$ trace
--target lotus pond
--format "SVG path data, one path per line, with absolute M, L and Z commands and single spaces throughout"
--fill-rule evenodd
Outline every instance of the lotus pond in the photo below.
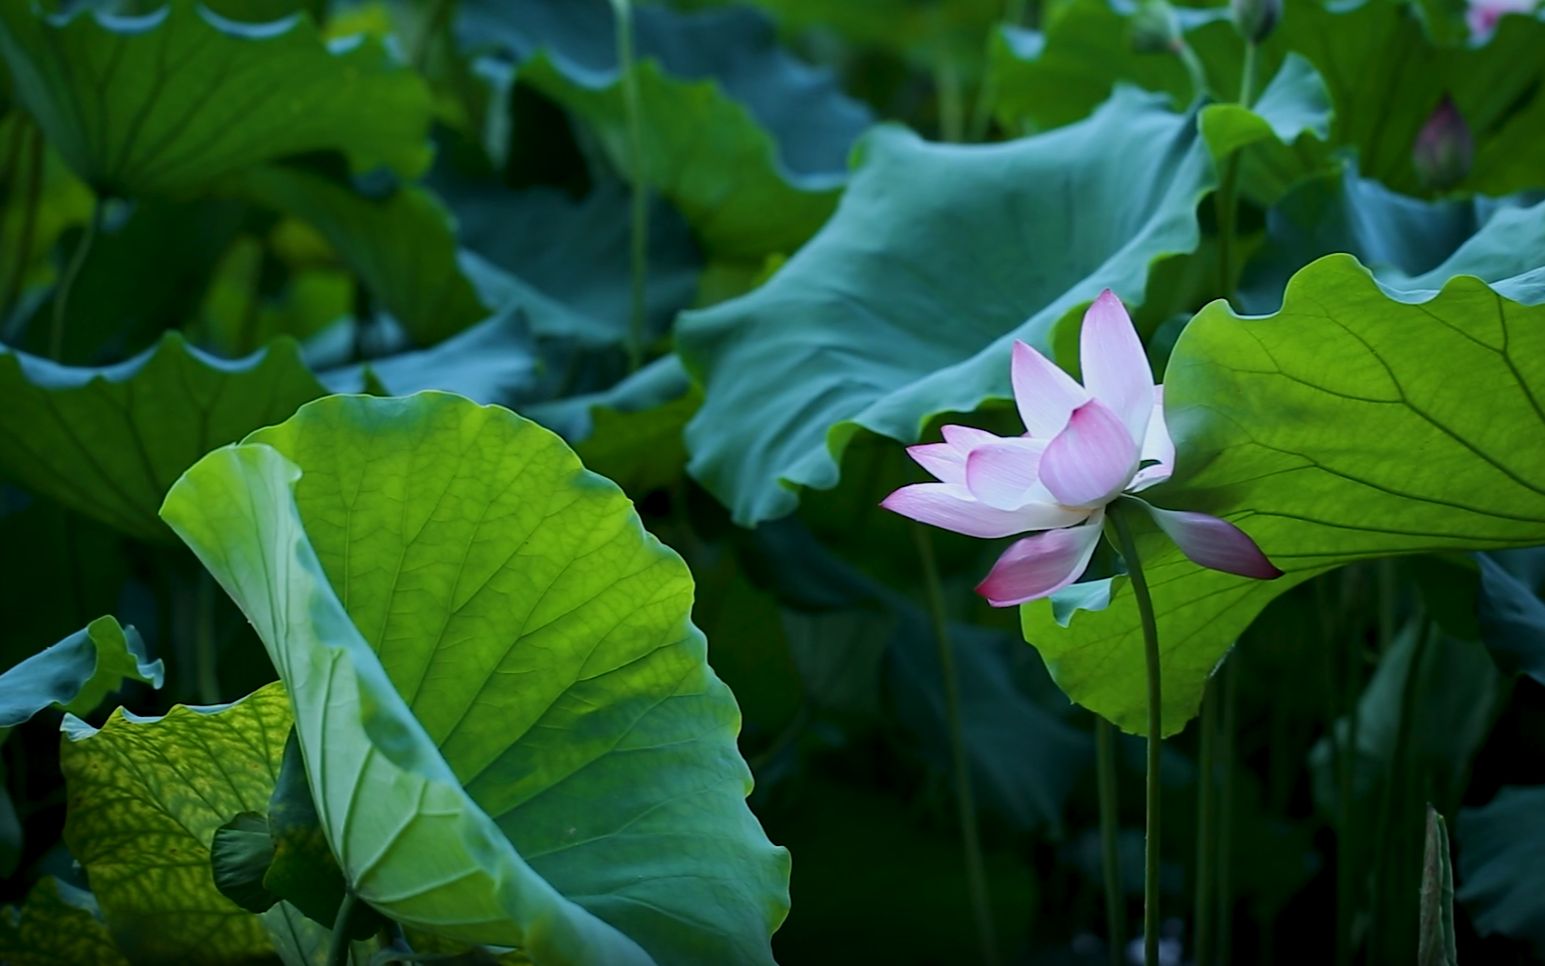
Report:
M 1396 964 L 1545 963 L 1545 10 L 1527 0 L 654 0 L 0 0 L 0 963 L 15 965 L 512 963 L 546 966 Z

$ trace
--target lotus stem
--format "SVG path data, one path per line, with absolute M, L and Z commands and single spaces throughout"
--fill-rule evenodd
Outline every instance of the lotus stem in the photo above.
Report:
M 1110 514 L 1137 603 L 1143 634 L 1147 683 L 1147 704 L 1146 822 L 1144 892 L 1144 946 L 1146 966 L 1159 966 L 1158 948 L 1160 925 L 1159 875 L 1161 822 L 1160 783 L 1160 753 L 1162 738 L 1162 698 L 1160 656 L 1156 623 L 1151 597 L 1133 536 L 1123 507 L 1112 506 Z
M 1116 751 L 1116 734 L 1114 726 L 1103 717 L 1096 716 L 1096 752 L 1103 881 L 1104 881 L 1108 955 L 1110 966 L 1122 966 L 1124 959 L 1124 907 L 1118 837 L 1119 826 Z
M 48 355 L 56 362 L 61 361 L 68 304 L 72 290 L 100 230 L 104 215 L 104 204 L 100 196 L 94 200 L 91 214 L 78 241 L 55 294 Z
M 22 120 L 22 116 L 18 115 L 7 156 L 6 171 L 15 183 L 19 182 L 24 169 L 27 176 L 23 216 L 16 247 L 14 266 L 7 277 L 5 287 L 0 293 L 0 325 L 7 320 L 24 284 L 27 269 L 31 256 L 41 195 L 44 158 L 42 133 L 37 127 Z M 20 148 L 25 141 L 29 145 L 24 159 Z
M 637 78 L 634 72 L 633 21 L 631 0 L 610 0 L 614 11 L 616 52 L 624 102 L 628 164 L 632 179 L 632 193 L 630 209 L 630 251 L 631 301 L 627 350 L 630 371 L 636 371 L 643 364 L 645 345 L 648 214 L 647 208 L 648 174 L 644 154 L 642 108 Z
M 1211 966 L 1213 945 L 1212 918 L 1213 889 L 1216 874 L 1217 844 L 1215 809 L 1216 774 L 1215 749 L 1219 695 L 1214 686 L 1204 697 L 1199 725 L 1198 812 L 1197 855 L 1195 874 L 1194 959 L 1196 966 Z
M 1219 761 L 1223 775 L 1219 801 L 1219 817 L 1217 829 L 1216 887 L 1218 916 L 1217 942 L 1216 947 L 1218 962 L 1226 964 L 1230 958 L 1232 914 L 1232 851 L 1235 791 L 1235 765 L 1237 722 L 1237 681 L 1240 674 L 1226 663 L 1219 674 L 1223 700 Z
M 934 77 L 938 104 L 939 128 L 941 139 L 947 142 L 957 143 L 965 140 L 966 126 L 964 100 L 958 66 L 952 53 L 946 50 L 941 56 L 935 68 Z
M 346 889 L 335 918 L 325 962 L 326 966 L 346 966 L 350 961 L 350 953 L 349 924 L 358 901 L 357 895 L 350 889 Z
M 1236 151 L 1227 158 L 1216 199 L 1217 221 L 1219 237 L 1219 290 L 1222 297 L 1228 298 L 1233 292 L 1233 276 L 1232 251 L 1237 218 L 1240 152 Z M 1257 58 L 1257 44 L 1246 41 L 1238 102 L 1247 109 L 1253 101 Z
M 999 962 L 978 828 L 961 715 L 958 680 L 948 628 L 941 585 L 930 538 L 921 527 L 912 527 L 922 570 L 940 666 L 953 768 L 954 786 L 970 896 L 978 937 L 982 963 L 994 966 Z

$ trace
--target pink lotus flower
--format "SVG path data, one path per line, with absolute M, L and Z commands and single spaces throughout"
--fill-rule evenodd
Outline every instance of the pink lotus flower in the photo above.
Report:
M 1535 6 L 1535 0 L 1470 0 L 1467 6 L 1466 22 L 1473 40 L 1483 41 L 1489 38 L 1503 15 L 1512 13 L 1527 14 L 1531 13 Z
M 1106 289 L 1085 314 L 1080 343 L 1085 385 L 1081 385 L 1030 345 L 1014 342 L 1011 373 L 1016 405 L 1028 433 L 1008 438 L 965 426 L 944 426 L 944 442 L 909 446 L 909 455 L 938 480 L 898 488 L 881 505 L 914 520 L 972 536 L 994 538 L 1032 532 L 1009 546 L 977 589 L 993 606 L 1009 606 L 1048 596 L 1072 583 L 1086 568 L 1101 535 L 1107 504 L 1170 478 L 1176 451 L 1163 417 L 1162 387 L 1155 384 L 1143 347 L 1119 298 Z M 1281 575 L 1248 536 L 1228 521 L 1202 513 L 1160 509 L 1135 498 L 1189 559 L 1203 566 L 1261 580 Z

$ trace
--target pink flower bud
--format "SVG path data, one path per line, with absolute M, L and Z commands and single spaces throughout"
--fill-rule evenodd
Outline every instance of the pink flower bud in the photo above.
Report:
M 1468 176 L 1473 160 L 1473 140 L 1468 126 L 1451 97 L 1446 93 L 1417 136 L 1412 155 L 1413 163 L 1419 177 L 1426 186 L 1440 191 L 1452 188 Z

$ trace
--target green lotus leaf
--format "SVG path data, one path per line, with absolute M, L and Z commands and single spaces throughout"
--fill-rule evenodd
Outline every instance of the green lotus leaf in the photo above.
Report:
M 274 844 L 269 832 L 269 823 L 264 815 L 254 812 L 241 812 L 214 831 L 209 848 L 213 881 L 220 893 L 242 908 L 254 913 L 267 912 L 279 898 L 264 888 L 264 876 L 274 858 Z
M 578 201 L 561 190 L 540 185 L 515 192 L 493 182 L 453 176 L 437 168 L 434 186 L 455 216 L 459 242 L 487 262 L 481 277 L 485 301 L 499 306 L 521 301 L 534 334 L 545 340 L 572 342 L 589 347 L 622 347 L 629 337 L 631 303 L 630 186 L 618 180 L 603 180 Z M 696 301 L 703 261 L 688 224 L 665 200 L 654 196 L 648 208 L 646 331 L 651 340 L 667 334 L 677 313 Z
M 162 513 L 248 615 L 291 693 L 308 779 L 331 846 L 353 889 L 377 910 L 411 927 L 469 942 L 518 947 L 538 963 L 770 963 L 769 936 L 787 910 L 787 855 L 769 844 L 744 802 L 751 778 L 733 743 L 739 717 L 733 698 L 705 663 L 705 641 L 689 620 L 693 582 L 679 558 L 644 532 L 629 502 L 614 485 L 587 472 L 558 437 L 506 411 L 437 392 L 402 398 L 332 396 L 303 407 L 292 419 L 203 458 L 171 490 Z
M 842 95 L 829 75 L 794 60 L 776 45 L 772 24 L 752 10 L 721 10 L 686 15 L 647 5 L 635 10 L 636 64 L 633 71 L 644 121 L 642 178 L 677 205 L 714 259 L 759 264 L 768 254 L 793 251 L 829 216 L 846 175 L 846 157 L 855 138 L 869 122 L 869 111 Z M 601 0 L 531 0 L 519 9 L 492 0 L 475 0 L 460 7 L 458 29 L 467 47 L 493 46 L 516 63 L 514 76 L 589 123 L 618 169 L 637 177 L 627 153 L 623 84 L 615 54 L 613 8 Z
M 1212 154 L 1220 163 L 1238 153 L 1240 187 L 1247 197 L 1264 207 L 1274 203 L 1296 185 L 1323 172 L 1339 170 L 1339 163 L 1332 159 L 1327 146 L 1332 117 L 1330 97 L 1320 76 L 1306 60 L 1291 52 L 1274 78 L 1248 109 L 1236 103 L 1208 104 L 1199 114 L 1200 131 Z
M 79 716 L 87 714 L 127 681 L 140 681 L 159 689 L 164 678 L 161 660 L 147 661 L 143 643 L 133 626 L 123 627 L 112 616 L 103 616 L 73 634 L 0 674 L 0 729 L 17 726 L 48 706 Z
M 1506 672 L 1525 674 L 1538 682 L 1545 683 L 1545 597 L 1545 549 L 1537 549 L 1477 555 L 1480 583 L 1476 609 L 1480 635 L 1498 666 Z
M 170 536 L 155 514 L 166 492 L 183 471 L 205 453 L 263 425 L 278 422 L 326 390 L 304 364 L 294 341 L 282 340 L 240 361 L 223 361 L 190 346 L 178 333 L 170 332 L 148 351 L 117 365 L 100 368 L 64 366 L 0 347 L 0 472 L 29 488 L 140 539 L 163 540 Z
M 16 98 L 36 117 L 50 141 L 79 176 L 103 194 L 185 193 L 229 172 L 288 155 L 328 150 L 342 152 L 356 171 L 386 165 L 411 178 L 427 166 L 430 99 L 424 83 L 411 71 L 394 63 L 382 44 L 361 40 L 325 45 L 309 19 L 298 15 L 268 24 L 240 24 L 222 18 L 191 0 L 172 0 L 154 13 L 126 18 L 95 12 L 89 6 L 69 15 L 45 14 L 30 0 L 0 2 L 0 54 L 11 68 Z
M 1240 633 L 1269 601 L 1301 581 L 1351 561 L 1413 553 L 1545 544 L 1545 450 L 1531 443 L 1545 417 L 1545 308 L 1512 303 L 1475 278 L 1458 277 L 1440 291 L 1403 294 L 1381 287 L 1355 259 L 1345 255 L 1322 258 L 1292 278 L 1279 313 L 1264 319 L 1239 319 L 1220 301 L 1205 308 L 1186 328 L 1171 357 L 1165 381 L 1166 410 L 1179 453 L 1175 479 L 1149 492 L 1157 504 L 1225 516 L 1246 530 L 1287 576 L 1263 583 L 1198 568 L 1154 529 L 1140 534 L 1137 545 L 1154 595 L 1163 669 L 1163 732 L 1177 732 L 1197 710 L 1208 677 Z M 1145 729 L 1145 681 L 1139 625 L 1129 582 L 1116 576 L 1105 609 L 1057 613 L 1049 600 L 1022 607 L 1025 637 L 1040 650 L 1059 685 L 1074 700 L 1139 734 Z
M 128 961 L 115 945 L 93 895 L 49 875 L 35 884 L 21 907 L 7 907 L 0 911 L 0 960 L 11 966 L 58 966 L 65 963 L 88 964 L 95 966 L 127 966 Z
M 66 845 L 84 868 L 118 947 L 133 961 L 222 964 L 270 953 L 274 945 L 265 920 L 246 911 L 221 894 L 213 880 L 209 849 L 217 829 L 239 813 L 266 811 L 291 720 L 290 705 L 282 686 L 274 683 L 231 705 L 206 708 L 176 706 L 163 718 L 141 719 L 119 709 L 99 730 L 68 718 L 59 758 L 67 789 Z M 285 911 L 277 908 L 267 915 L 283 918 Z
M 1545 42 L 1545 21 L 1523 16 L 1503 17 L 1494 35 L 1482 46 L 1437 44 L 1431 40 L 1421 19 L 1399 0 L 1366 0 L 1359 4 L 1294 3 L 1285 5 L 1282 23 L 1266 45 L 1267 61 L 1274 62 L 1291 49 L 1308 59 L 1326 80 L 1336 115 L 1331 141 L 1355 147 L 1362 173 L 1406 194 L 1427 193 L 1412 164 L 1412 150 L 1419 132 L 1445 95 L 1452 97 L 1475 138 L 1474 165 L 1458 190 L 1496 195 L 1544 185 L 1545 143 L 1537 135 L 1545 121 L 1545 60 L 1538 55 Z
M 1504 17 L 1485 45 L 1438 43 L 1408 4 L 1393 0 L 1354 0 L 1348 3 L 1286 3 L 1281 22 L 1261 46 L 1260 77 L 1270 76 L 1293 53 L 1308 60 L 1324 79 L 1335 113 L 1330 143 L 1355 148 L 1363 173 L 1405 194 L 1425 193 L 1410 157 L 1418 133 L 1446 93 L 1452 97 L 1475 138 L 1474 165 L 1458 189 L 1499 195 L 1541 185 L 1545 146 L 1536 134 L 1545 120 L 1545 61 L 1537 55 L 1545 41 L 1545 21 L 1525 16 Z M 994 44 L 993 68 L 996 115 L 1009 127 L 1062 125 L 1083 115 L 1115 81 L 1128 81 L 1181 98 L 1189 96 L 1191 84 L 1178 58 L 1165 54 L 1134 54 L 1130 48 L 1130 6 L 1103 0 L 1074 0 L 1050 19 L 1045 35 L 1009 31 Z M 1180 23 L 1201 62 L 1213 95 L 1224 99 L 1236 96 L 1243 67 L 1243 44 L 1219 9 L 1205 12 L 1181 11 Z
M 1005 130 L 1044 130 L 1079 121 L 1109 97 L 1115 85 L 1124 82 L 1168 95 L 1174 107 L 1182 107 L 1198 94 L 1181 59 L 1171 54 L 1137 52 L 1133 45 L 1132 15 L 1137 5 L 1109 0 L 1072 0 L 1049 7 L 1042 30 L 1003 27 L 990 38 L 986 73 L 993 114 Z M 1192 45 L 1202 50 L 1238 50 L 1239 42 L 1225 7 L 1176 7 L 1177 20 Z M 1237 67 L 1231 88 L 1222 90 L 1226 96 L 1237 92 Z
M 756 5 L 776 15 L 780 21 L 795 26 L 834 31 L 856 43 L 876 47 L 922 66 L 936 66 L 948 60 L 963 69 L 971 68 L 981 52 L 981 39 L 990 26 L 1005 16 L 1005 4 L 1000 0 L 871 0 L 836 4 L 823 0 L 754 0 Z
M 1538 900 L 1545 885 L 1545 837 L 1540 834 L 1539 817 L 1545 809 L 1545 787 L 1505 787 L 1487 805 L 1461 810 L 1456 823 L 1460 884 L 1457 895 L 1480 935 L 1498 934 L 1527 942 L 1537 956 L 1545 956 L 1545 915 Z
M 1239 300 L 1245 310 L 1253 314 L 1266 314 L 1280 308 L 1282 294 L 1291 275 L 1313 260 L 1336 252 L 1357 256 L 1388 287 L 1408 292 L 1435 291 L 1456 274 L 1469 274 L 1483 279 L 1508 298 L 1531 303 L 1545 301 L 1537 268 L 1545 262 L 1545 203 L 1526 207 L 1517 199 L 1475 199 L 1433 202 L 1398 194 L 1348 168 L 1340 177 L 1316 179 L 1297 187 L 1267 214 L 1267 245 L 1250 263 L 1240 283 Z
M 242 196 L 307 221 L 321 234 L 372 293 L 380 307 L 394 316 L 418 345 L 433 345 L 490 315 L 460 267 L 455 236 L 448 214 L 431 193 L 416 185 L 400 184 L 380 198 L 366 197 L 340 181 L 300 168 L 271 165 L 248 170 L 235 182 Z
M 1111 287 L 1130 304 L 1142 305 L 1154 262 L 1197 248 L 1196 203 L 1215 183 L 1212 163 L 1196 131 L 1196 116 L 1175 114 L 1156 96 L 1124 87 L 1089 120 L 1032 138 L 988 146 L 934 145 L 898 127 L 877 128 L 856 151 L 859 166 L 833 220 L 765 284 L 743 298 L 681 317 L 677 350 L 704 387 L 704 404 L 686 430 L 691 473 L 748 525 L 792 512 L 799 487 L 829 488 L 837 484 L 842 453 L 858 428 L 911 442 L 934 413 L 972 410 L 989 398 L 1008 398 L 1009 346 L 1016 337 L 1048 350 L 1063 319 L 1073 319 L 1104 287 Z

